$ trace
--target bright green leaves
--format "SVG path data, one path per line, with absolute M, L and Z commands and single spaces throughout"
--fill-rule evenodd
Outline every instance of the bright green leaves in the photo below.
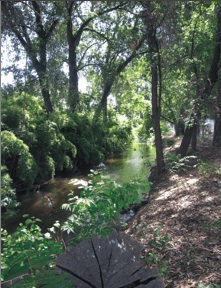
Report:
M 2 267 L 2 283 L 12 281 L 14 287 L 37 287 L 37 284 L 51 284 L 50 279 L 54 282 L 64 280 L 65 277 L 58 278 L 52 269 L 53 269 L 56 256 L 63 252 L 62 244 L 53 240 L 48 232 L 45 236 L 41 233 L 41 228 L 37 225 L 38 219 L 32 217 L 26 219 L 24 224 L 20 224 L 16 232 L 10 235 L 4 230 L 1 230 L 3 243 L 1 259 Z M 24 215 L 26 218 L 28 215 Z M 63 285 L 58 287 L 64 287 Z M 48 287 L 53 287 L 51 286 L 45 286 Z
M 23 141 L 17 138 L 12 132 L 8 131 L 3 131 L 2 134 L 2 153 L 3 161 L 5 161 L 9 158 L 16 155 L 21 155 L 25 153 L 28 153 L 28 149 L 29 150 L 27 145 L 23 143 Z
M 8 166 L 12 169 L 16 169 L 13 165 L 16 161 L 17 163 L 17 168 L 16 173 L 20 180 L 22 180 L 28 187 L 32 186 L 33 183 L 38 172 L 36 163 L 34 159 L 29 150 L 29 147 L 21 140 L 16 137 L 12 132 L 8 131 L 2 131 L 2 137 L 1 135 L 2 141 L 1 143 L 2 147 L 2 163 L 5 164 L 10 165 Z
M 99 174 L 92 170 L 92 174 L 89 175 L 92 179 L 88 181 L 74 181 L 74 184 L 80 186 L 82 190 L 79 197 L 77 196 L 73 197 L 72 192 L 70 195 L 69 203 L 61 205 L 63 209 L 69 210 L 73 213 L 62 226 L 61 229 L 66 231 L 74 233 L 74 244 L 96 233 L 100 235 L 107 235 L 110 231 L 118 218 L 122 209 L 128 209 L 132 203 L 140 203 L 142 198 L 147 194 L 150 188 L 150 184 L 146 181 L 136 180 L 120 185 L 113 181 L 111 181 L 109 176 Z
M 12 187 L 12 180 L 9 174 L 6 166 L 1 166 L 1 208 L 4 209 L 5 209 L 7 217 L 8 216 L 12 216 L 15 214 L 15 210 L 20 204 L 21 203 L 17 202 L 15 189 L 13 188 Z
M 8 99 L 7 96 L 3 97 L 2 102 L 2 117 L 3 129 L 13 130 L 15 133 L 24 131 L 28 127 L 33 129 L 36 125 L 36 118 L 38 118 L 42 115 L 43 111 L 40 100 L 38 98 L 28 94 L 24 92 L 20 94 L 16 93 Z

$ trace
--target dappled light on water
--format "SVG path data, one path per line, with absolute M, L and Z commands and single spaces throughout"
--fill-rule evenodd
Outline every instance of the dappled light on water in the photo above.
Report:
M 141 143 L 134 141 L 129 148 L 125 150 L 121 158 L 114 158 L 105 160 L 106 168 L 107 172 L 111 175 L 112 180 L 123 183 L 124 182 L 128 182 L 133 179 L 138 178 L 138 179 L 147 180 L 149 172 L 151 167 L 154 163 L 155 159 L 155 148 L 145 143 Z
M 68 178 L 56 177 L 43 186 L 36 192 L 22 197 L 18 200 L 22 203 L 21 209 L 17 215 L 3 223 L 3 228 L 6 228 L 10 232 L 14 232 L 19 223 L 23 222 L 22 214 L 27 214 L 39 218 L 43 222 L 39 224 L 45 233 L 48 228 L 52 227 L 56 220 L 63 222 L 70 216 L 70 211 L 60 209 L 61 205 L 68 202 L 68 195 L 71 190 L 75 191 L 75 195 L 79 195 L 79 190 L 76 185 L 73 184 L 69 181 L 74 178 L 71 176 Z M 140 143 L 136 141 L 133 141 L 128 149 L 127 148 L 120 157 L 106 160 L 104 165 L 99 170 L 107 172 L 110 175 L 111 179 L 119 183 L 128 182 L 136 178 L 143 180 L 147 180 L 151 165 L 153 165 L 155 158 L 155 148 L 144 143 Z M 73 177 L 78 180 L 88 180 L 88 176 L 83 174 Z

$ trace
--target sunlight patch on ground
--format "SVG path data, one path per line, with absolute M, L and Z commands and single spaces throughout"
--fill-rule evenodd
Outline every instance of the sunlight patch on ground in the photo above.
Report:
M 190 179 L 185 183 L 189 185 L 195 184 L 200 181 L 198 180 L 200 179 L 194 178 Z
M 174 194 L 174 190 L 173 192 L 172 189 L 168 191 L 162 193 L 162 195 L 161 195 L 157 198 L 155 199 L 158 200 L 163 200 Z

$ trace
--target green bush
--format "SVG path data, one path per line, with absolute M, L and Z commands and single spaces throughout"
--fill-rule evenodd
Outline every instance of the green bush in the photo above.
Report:
M 49 117 L 44 111 L 38 98 L 24 93 L 16 94 L 7 99 L 3 99 L 4 104 L 3 109 L 3 115 L 2 119 L 4 128 L 2 134 L 2 156 L 3 162 L 9 169 L 9 171 L 13 171 L 10 175 L 14 182 L 15 178 L 20 179 L 27 188 L 31 188 L 36 179 L 47 180 L 55 175 L 56 171 L 70 170 L 73 169 L 76 155 L 76 146 L 67 139 L 66 139 L 61 130 L 66 123 L 71 121 L 69 116 L 64 113 L 60 116 L 59 112 L 52 112 Z M 72 127 L 76 125 L 72 122 Z
M 50 233 L 42 234 L 41 228 L 37 224 L 40 220 L 33 217 L 27 218 L 28 214 L 22 217 L 26 217 L 25 223 L 21 223 L 14 234 L 10 235 L 5 230 L 1 229 L 2 239 L 3 243 L 1 257 L 1 284 L 11 284 L 12 287 L 56 287 L 70 287 L 71 282 L 65 278 L 68 276 L 65 273 L 61 276 L 56 275 L 54 269 L 56 257 L 64 251 L 62 244 L 52 239 Z
M 1 135 L 2 143 L 1 141 L 2 149 L 2 164 L 5 165 L 11 169 L 16 171 L 16 175 L 15 175 L 18 179 L 22 181 L 30 188 L 33 184 L 35 180 L 36 176 L 38 172 L 38 168 L 34 158 L 33 157 L 30 153 L 29 151 L 29 147 L 21 140 L 16 137 L 12 132 L 6 131 L 2 131 Z
M 205 162 L 200 161 L 197 166 L 200 174 L 202 176 L 208 176 L 221 174 L 221 169 L 218 167 L 213 165 L 213 164 Z
M 197 157 L 195 156 L 188 156 L 181 158 L 180 154 L 171 153 L 167 153 L 165 157 L 166 167 L 170 173 L 174 173 L 183 171 L 187 171 L 189 168 L 193 167 L 197 160 Z
M 7 167 L 10 172 L 10 176 L 14 181 L 20 180 L 27 188 L 31 188 L 34 183 L 39 180 L 47 180 L 52 177 L 58 172 L 63 171 L 70 171 L 74 169 L 77 163 L 78 167 L 90 166 L 99 164 L 108 155 L 122 152 L 131 138 L 131 124 L 126 122 L 123 123 L 118 120 L 108 120 L 105 124 L 99 120 L 95 124 L 87 115 L 67 110 L 57 110 L 50 113 L 49 115 L 45 113 L 40 101 L 37 97 L 23 93 L 20 94 L 16 93 L 3 99 L 2 119 L 3 123 L 2 140 L 2 154 L 3 164 Z
M 106 123 L 106 133 L 104 138 L 105 142 L 105 147 L 106 155 L 112 154 L 111 155 L 122 153 L 125 149 L 128 144 L 132 139 L 132 128 L 130 123 L 121 123 L 117 121 L 110 121 Z
M 92 174 L 89 175 L 92 179 L 88 181 L 78 180 L 73 181 L 74 184 L 79 186 L 82 190 L 79 197 L 70 193 L 69 204 L 63 204 L 62 208 L 70 211 L 73 213 L 63 225 L 61 229 L 69 233 L 72 232 L 75 234 L 75 243 L 92 236 L 95 233 L 104 236 L 110 232 L 119 216 L 122 209 L 128 209 L 132 203 L 140 203 L 143 196 L 147 194 L 150 188 L 148 181 L 138 180 L 134 180 L 128 183 L 118 184 L 110 179 L 110 177 L 104 174 L 100 174 L 92 170 Z
M 28 94 L 24 92 L 20 94 L 16 93 L 8 99 L 3 97 L 2 102 L 2 118 L 3 130 L 8 130 L 12 131 L 17 135 L 23 133 L 23 131 L 28 130 L 34 126 L 36 121 L 44 112 L 43 108 L 42 108 L 40 100 L 38 98 Z
M 20 206 L 20 204 L 17 200 L 16 193 L 15 189 L 12 186 L 12 181 L 11 177 L 10 177 L 6 166 L 1 166 L 1 208 L 6 211 L 8 217 L 9 216 L 13 216 L 16 212 L 16 208 Z

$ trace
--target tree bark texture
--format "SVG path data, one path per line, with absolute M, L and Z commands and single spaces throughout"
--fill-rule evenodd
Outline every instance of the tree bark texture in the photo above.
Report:
M 218 73 L 220 66 L 221 42 L 221 8 L 220 6 L 217 12 L 217 25 L 216 40 L 214 49 L 213 58 L 210 68 L 209 72 L 209 76 L 205 81 L 204 88 L 199 98 L 202 101 L 208 102 L 208 97 L 211 93 L 212 90 L 218 79 Z M 179 151 L 179 155 L 180 153 L 181 157 L 185 157 L 187 153 L 193 134 L 195 128 L 193 127 L 187 127 L 184 134 Z M 196 104 L 194 108 L 195 114 L 195 115 L 199 115 L 200 113 L 201 105 Z M 192 125 L 194 126 L 198 123 L 196 123 L 196 119 L 193 119 L 197 116 L 192 116 Z M 213 133 L 219 133 L 219 126 L 218 126 L 214 128 L 216 128 Z M 216 140 L 214 140 L 212 145 L 216 145 Z M 218 115 L 217 120 L 219 122 L 218 118 L 220 117 Z M 215 134 L 213 138 L 216 138 Z
M 213 146 L 221 146 L 221 79 L 220 77 L 218 88 L 217 98 L 217 102 L 215 108 L 215 118 L 214 131 L 213 142 Z
M 164 160 L 162 140 L 160 123 L 161 109 L 161 73 L 160 58 L 160 54 L 156 32 L 156 20 L 150 2 L 144 2 L 143 0 L 142 4 L 145 9 L 143 13 L 143 20 L 147 27 L 147 37 L 149 48 L 149 52 L 151 68 L 151 78 L 152 76 L 151 82 L 152 88 L 151 86 L 152 98 L 152 115 L 155 137 L 156 152 L 157 170 L 158 174 L 162 173 L 165 169 L 165 164 Z
M 79 97 L 78 79 L 78 75 L 77 58 L 76 49 L 79 43 L 81 35 L 83 31 L 79 34 L 77 34 L 73 35 L 72 20 L 72 16 L 71 18 L 74 2 L 66 3 L 67 7 L 67 22 L 66 26 L 68 45 L 68 56 L 69 76 L 69 85 L 68 100 L 70 107 L 72 111 L 75 111 L 80 100 Z

